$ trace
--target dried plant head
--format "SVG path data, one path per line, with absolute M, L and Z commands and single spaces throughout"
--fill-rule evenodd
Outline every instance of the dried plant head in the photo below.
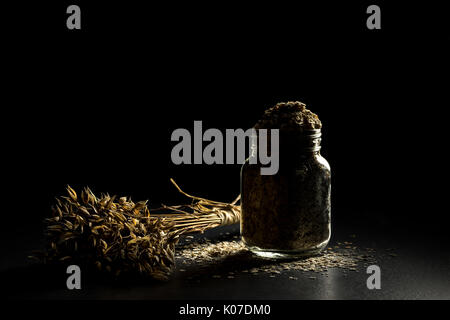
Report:
M 78 262 L 89 262 L 93 264 L 99 269 L 118 275 L 125 272 L 137 272 L 162 280 L 168 279 L 174 264 L 175 245 L 179 237 L 178 233 L 172 231 L 173 222 L 163 218 L 150 218 L 150 213 L 146 201 L 134 203 L 129 198 L 123 197 L 117 199 L 106 194 L 96 197 L 89 188 L 82 189 L 80 196 L 68 185 L 67 190 L 68 195 L 58 198 L 53 209 L 53 217 L 45 220 L 46 248 L 41 256 L 45 262 L 65 261 Z

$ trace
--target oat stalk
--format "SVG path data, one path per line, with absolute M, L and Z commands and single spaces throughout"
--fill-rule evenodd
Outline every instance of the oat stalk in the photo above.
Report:
M 240 199 L 239 195 L 233 202 L 229 203 L 214 201 L 203 198 L 190 195 L 183 191 L 172 178 L 170 180 L 180 193 L 191 199 L 193 203 L 184 205 L 168 206 L 165 205 L 160 208 L 152 210 L 154 212 L 166 211 L 162 213 L 152 213 L 151 217 L 156 217 L 163 218 L 174 223 L 171 229 L 175 230 L 181 234 L 201 232 L 217 227 L 239 223 L 240 219 L 240 206 L 236 204 Z

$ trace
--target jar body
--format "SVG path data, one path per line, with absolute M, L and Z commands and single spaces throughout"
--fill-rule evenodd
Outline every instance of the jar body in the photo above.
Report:
M 280 153 L 280 164 L 279 171 L 274 175 L 260 175 L 260 164 L 251 164 L 247 161 L 243 166 L 241 172 L 241 233 L 243 241 L 250 250 L 262 256 L 277 258 L 283 258 L 314 255 L 320 252 L 328 243 L 331 233 L 331 205 L 330 201 L 331 185 L 331 175 L 329 163 L 321 156 L 319 151 L 312 152 L 300 152 Z

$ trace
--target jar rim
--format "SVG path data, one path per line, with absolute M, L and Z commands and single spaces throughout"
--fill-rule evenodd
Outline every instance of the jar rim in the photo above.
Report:
M 293 133 L 304 134 L 304 133 L 308 134 L 312 134 L 321 133 L 321 128 L 317 129 L 301 129 L 301 130 L 297 128 L 255 128 L 256 132 L 261 129 L 271 130 L 273 129 L 277 129 L 281 132 Z
M 311 139 L 320 138 L 322 134 L 321 133 L 321 129 L 316 129 L 296 130 L 286 130 L 280 129 L 280 134 L 282 135 L 303 137 L 304 138 Z

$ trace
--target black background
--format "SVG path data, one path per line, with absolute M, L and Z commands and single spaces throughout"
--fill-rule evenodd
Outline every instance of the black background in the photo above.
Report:
M 39 228 L 42 218 L 49 215 L 54 196 L 63 194 L 67 183 L 76 189 L 89 185 L 95 192 L 132 196 L 134 200 L 150 199 L 150 206 L 179 202 L 180 198 L 168 181 L 171 176 L 189 193 L 229 202 L 239 193 L 239 165 L 173 165 L 170 160 L 172 130 L 182 127 L 193 131 L 193 120 L 202 120 L 204 128 L 250 128 L 266 109 L 279 101 L 300 100 L 319 116 L 323 124 L 322 154 L 330 163 L 332 170 L 332 213 L 335 226 L 364 223 L 378 228 L 381 237 L 385 228 L 393 228 L 413 242 L 429 233 L 440 244 L 450 239 L 446 231 L 450 220 L 446 206 L 447 191 L 446 112 L 448 105 L 449 37 L 443 8 L 436 5 L 406 2 L 395 5 L 377 1 L 382 11 L 382 30 L 367 30 L 365 11 L 369 3 L 320 2 L 296 3 L 211 3 L 151 5 L 125 3 L 75 1 L 82 9 L 82 30 L 66 30 L 66 2 L 21 4 L 4 11 L 4 56 L 2 117 L 3 183 L 8 210 L 3 217 L 14 227 L 6 227 L 5 237 L 22 228 Z
M 390 219 L 444 226 L 438 219 L 448 220 L 448 215 L 438 207 L 445 199 L 445 190 L 435 182 L 445 182 L 445 144 L 440 143 L 445 135 L 444 111 L 447 105 L 446 92 L 448 88 L 448 34 L 438 8 L 414 4 L 395 7 L 383 3 L 382 30 L 368 30 L 365 25 L 367 4 L 336 4 L 322 3 L 315 5 L 271 4 L 231 5 L 226 3 L 186 5 L 172 3 L 162 7 L 117 3 L 79 3 L 82 8 L 82 31 L 66 30 L 66 3 L 25 5 L 7 12 L 17 14 L 6 33 L 3 119 L 5 131 L 3 135 L 8 186 L 17 195 L 33 198 L 33 207 L 22 213 L 32 217 L 43 217 L 54 196 L 63 193 L 66 183 L 76 188 L 88 185 L 96 191 L 131 195 L 136 199 L 149 199 L 153 205 L 170 200 L 174 192 L 167 180 L 173 176 L 186 190 L 215 199 L 230 200 L 239 192 L 239 166 L 172 165 L 170 159 L 170 132 L 179 127 L 193 130 L 193 120 L 203 120 L 203 128 L 250 128 L 265 109 L 280 101 L 301 100 L 323 121 L 323 154 L 331 164 L 333 172 L 333 201 L 337 208 L 336 219 L 346 216 L 345 210 L 352 209 L 362 219 L 376 219 L 370 211 L 374 210 Z

